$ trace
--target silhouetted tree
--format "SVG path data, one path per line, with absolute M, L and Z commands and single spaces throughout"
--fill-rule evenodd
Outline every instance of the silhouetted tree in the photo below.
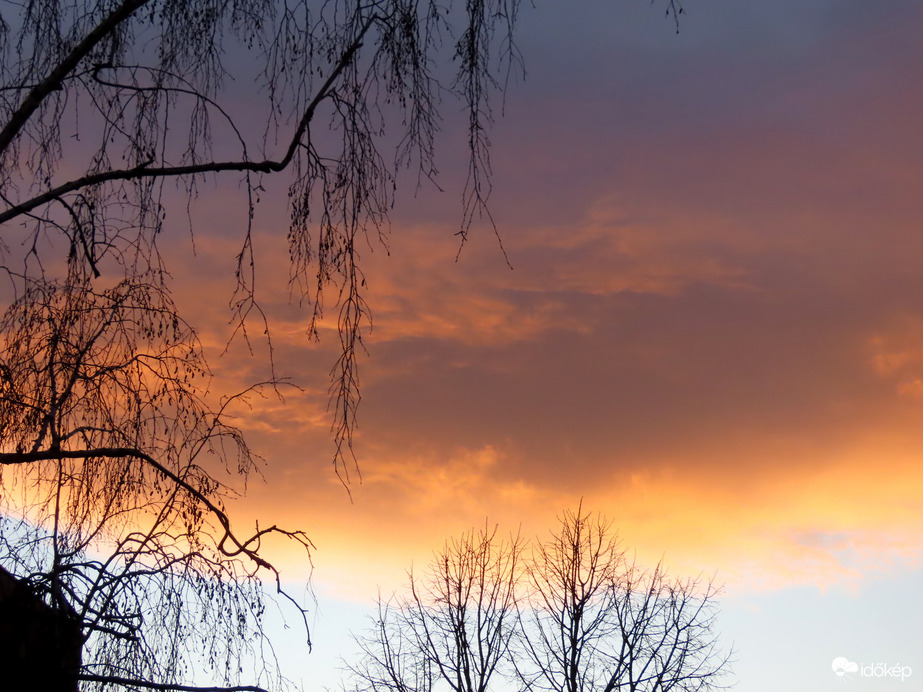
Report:
M 710 582 L 670 580 L 659 565 L 650 573 L 639 569 L 628 559 L 606 521 L 580 510 L 563 514 L 559 530 L 533 548 L 530 559 L 523 559 L 524 545 L 519 539 L 498 543 L 495 531 L 466 534 L 460 541 L 452 542 L 432 563 L 425 591 L 411 576 L 410 596 L 380 603 L 372 631 L 358 639 L 364 657 L 347 668 L 352 676 L 346 688 L 360 692 L 427 692 L 448 687 L 456 692 L 486 692 L 499 677 L 523 691 L 578 692 L 687 692 L 720 689 L 730 656 L 720 649 L 714 627 L 717 591 Z
M 32 281 L 0 321 L 0 424 L 3 513 L 8 516 L 0 526 L 0 558 L 31 592 L 68 619 L 74 618 L 89 647 L 79 677 L 86 681 L 179 684 L 193 668 L 208 665 L 213 676 L 229 685 L 240 672 L 240 658 L 260 645 L 263 589 L 259 576 L 272 576 L 281 595 L 277 569 L 259 555 L 261 537 L 279 533 L 310 549 L 306 535 L 271 526 L 242 537 L 233 529 L 223 503 L 231 492 L 219 479 L 215 460 L 226 465 L 229 477 L 247 477 L 257 461 L 238 430 L 225 422 L 226 400 L 216 409 L 209 406 L 201 384 L 208 377 L 194 333 L 176 315 L 166 293 L 157 285 L 137 278 L 97 292 L 88 280 L 64 285 Z
M 485 529 L 465 533 L 460 539 L 449 541 L 441 552 L 436 555 L 423 579 L 410 575 L 409 595 L 390 602 L 379 601 L 378 617 L 371 633 L 358 640 L 365 656 L 351 669 L 356 690 L 406 692 L 425 692 L 445 686 L 456 692 L 486 692 L 492 679 L 501 677 L 510 664 L 509 651 L 516 628 L 516 589 L 520 571 L 519 559 L 524 545 L 518 536 L 503 541 L 497 537 L 497 529 Z
M 717 590 L 711 582 L 670 580 L 658 564 L 651 573 L 638 568 L 620 547 L 609 522 L 597 515 L 585 513 L 581 505 L 576 512 L 565 512 L 557 532 L 535 549 L 527 568 L 528 597 L 521 611 L 521 634 L 516 666 L 517 676 L 524 690 L 630 692 L 704 691 L 719 688 L 729 658 L 719 647 L 714 626 Z

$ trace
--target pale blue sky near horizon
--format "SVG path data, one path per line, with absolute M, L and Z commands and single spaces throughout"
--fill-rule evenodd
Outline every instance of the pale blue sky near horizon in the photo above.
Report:
M 732 675 L 728 680 L 738 692 L 776 692 L 781 688 L 789 692 L 908 692 L 919 688 L 923 679 L 923 650 L 918 636 L 919 623 L 923 621 L 923 573 L 918 570 L 902 570 L 898 574 L 868 583 L 856 590 L 799 586 L 766 593 L 734 594 L 720 596 L 717 624 L 722 645 L 734 649 Z M 283 669 L 293 681 L 303 684 L 304 692 L 338 692 L 349 679 L 341 669 L 344 660 L 356 660 L 358 653 L 352 634 L 364 634 L 376 612 L 373 593 L 366 603 L 334 597 L 317 589 L 317 608 L 312 621 L 313 652 L 305 655 L 296 626 L 292 630 L 272 629 Z M 831 665 L 839 656 L 865 666 L 909 667 L 910 675 L 904 680 L 892 677 L 858 673 L 838 678 Z M 498 679 L 496 689 L 502 692 L 515 689 L 509 683 Z

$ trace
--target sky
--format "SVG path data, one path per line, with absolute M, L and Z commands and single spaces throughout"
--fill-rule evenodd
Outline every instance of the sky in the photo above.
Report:
M 909 0 L 688 0 L 678 33 L 658 2 L 574 0 L 522 8 L 518 32 L 527 78 L 513 81 L 491 133 L 493 170 L 492 210 L 502 242 L 482 223 L 459 253 L 464 134 L 449 106 L 442 139 L 442 190 L 405 184 L 394 208 L 388 251 L 374 241 L 361 250 L 374 324 L 361 365 L 362 399 L 356 442 L 359 470 L 346 490 L 334 473 L 325 392 L 337 336 L 324 329 L 320 345 L 305 348 L 305 314 L 287 302 L 284 194 L 268 198 L 256 224 L 259 288 L 271 317 L 277 369 L 304 389 L 257 402 L 238 420 L 266 461 L 264 476 L 235 507 L 238 516 L 304 528 L 313 539 L 314 651 L 309 657 L 281 645 L 283 664 L 311 690 L 336 687 L 338 657 L 351 655 L 348 631 L 360 631 L 377 595 L 401 591 L 409 567 L 424 565 L 445 540 L 486 521 L 527 536 L 546 536 L 561 512 L 578 504 L 609 516 L 642 565 L 663 560 L 674 576 L 713 575 L 721 585 L 720 641 L 734 648 L 736 689 L 742 692 L 914 689 L 922 678 L 923 562 L 923 233 L 923 137 L 919 125 L 923 87 L 922 7 Z M 194 211 L 197 256 L 191 260 L 179 240 L 172 270 L 192 320 L 217 352 L 226 337 L 226 316 L 201 297 L 226 295 L 239 239 L 225 231 L 240 213 L 218 188 L 202 191 Z M 262 376 L 265 359 L 259 347 L 252 359 L 239 344 L 213 363 L 219 381 L 232 387 Z M 277 545 L 275 555 L 294 584 L 310 571 L 298 556 Z M 830 665 L 839 656 L 861 664 L 853 679 L 837 678 Z M 880 665 L 911 667 L 906 680 L 873 675 Z

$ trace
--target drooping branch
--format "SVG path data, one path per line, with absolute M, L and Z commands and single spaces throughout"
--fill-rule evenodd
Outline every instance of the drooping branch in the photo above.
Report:
M 306 548 L 311 543 L 303 532 L 288 532 L 274 526 L 260 530 L 252 537 L 246 540 L 238 539 L 231 529 L 230 520 L 225 512 L 183 478 L 144 452 L 131 448 L 97 448 L 85 450 L 65 450 L 55 449 L 25 452 L 0 453 L 0 466 L 6 465 L 11 466 L 53 460 L 76 460 L 98 458 L 118 459 L 123 458 L 133 458 L 145 463 L 188 493 L 207 508 L 219 523 L 225 533 L 218 544 L 218 549 L 229 558 L 244 554 L 260 567 L 277 573 L 276 568 L 248 546 L 257 541 L 261 536 L 273 533 L 281 533 L 299 540 Z M 236 550 L 229 549 L 224 546 L 228 540 L 235 546 Z
M 137 687 L 165 692 L 269 692 L 265 688 L 254 686 L 208 687 L 163 683 L 158 683 L 142 680 L 125 678 L 116 676 L 98 675 L 87 673 L 80 673 L 77 678 L 82 681 L 124 686 L 125 687 Z
M 49 75 L 32 89 L 19 107 L 12 114 L 9 120 L 0 133 L 0 152 L 4 152 L 49 94 L 60 89 L 65 79 L 90 53 L 100 42 L 139 9 L 151 0 L 125 0 L 121 5 L 99 22 L 93 30 L 62 59 Z
M 258 162 L 242 160 L 238 161 L 214 162 L 166 167 L 150 167 L 147 163 L 132 168 L 104 171 L 86 175 L 62 184 L 0 213 L 0 224 L 4 223 L 74 191 L 108 182 L 186 176 L 204 173 L 237 172 L 271 173 L 281 171 L 285 167 L 282 162 L 269 160 Z
M 278 173 L 289 167 L 319 106 L 330 94 L 332 88 L 341 74 L 350 64 L 361 47 L 365 36 L 378 17 L 373 15 L 367 19 L 351 44 L 343 53 L 332 71 L 306 108 L 282 158 L 278 160 L 268 159 L 261 161 L 238 160 L 210 162 L 176 166 L 150 167 L 150 161 L 131 168 L 102 171 L 85 175 L 57 186 L 26 201 L 18 204 L 0 213 L 0 225 L 72 192 L 108 182 L 181 177 L 207 173 L 237 172 L 260 173 Z M 133 0 L 139 7 L 149 0 Z M 54 89 L 49 87 L 40 97 L 43 98 Z M 12 119 L 3 133 L 13 124 Z M 0 151 L 4 142 L 0 138 Z M 38 107 L 38 103 L 26 117 Z M 40 84 L 34 92 L 39 92 Z M 57 84 L 63 79 L 59 77 Z

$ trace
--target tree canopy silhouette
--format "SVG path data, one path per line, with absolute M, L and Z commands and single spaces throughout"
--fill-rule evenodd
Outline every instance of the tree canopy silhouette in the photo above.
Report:
M 346 689 L 362 692 L 426 692 L 447 688 L 457 692 L 486 692 L 502 677 L 524 692 L 583 692 L 587 691 L 706 692 L 722 688 L 730 654 L 721 650 L 714 630 L 717 591 L 712 583 L 668 578 L 660 564 L 651 571 L 640 569 L 620 546 L 609 522 L 597 515 L 583 512 L 583 508 L 563 514 L 558 530 L 528 551 L 519 536 L 502 541 L 495 530 L 472 531 L 449 543 L 434 558 L 423 580 L 411 573 L 408 594 L 379 601 L 379 611 L 368 633 L 357 638 L 362 653 L 358 661 L 346 664 L 350 675 Z
M 356 690 L 415 691 L 423 692 L 446 687 L 456 692 L 484 692 L 509 669 L 511 645 L 516 631 L 517 590 L 521 569 L 520 564 L 524 543 L 517 535 L 504 540 L 497 536 L 497 530 L 485 526 L 446 543 L 422 577 L 410 573 L 409 594 L 392 602 L 379 600 L 378 614 L 372 632 L 358 641 L 363 654 L 362 660 L 349 665 Z
M 581 505 L 576 512 L 564 512 L 557 531 L 534 549 L 526 570 L 526 594 L 521 611 L 521 643 L 514 667 L 523 691 L 578 692 L 584 690 L 666 692 L 673 690 L 705 692 L 722 688 L 730 657 L 720 647 L 715 630 L 717 587 L 710 581 L 670 578 L 660 563 L 651 570 L 641 569 L 620 545 L 611 522 L 597 514 L 586 512 Z

